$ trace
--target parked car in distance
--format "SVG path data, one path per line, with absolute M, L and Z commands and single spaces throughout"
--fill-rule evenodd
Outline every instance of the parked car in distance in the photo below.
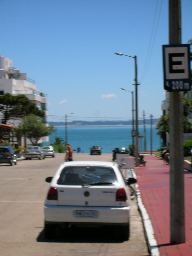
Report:
M 89 161 L 73 161 L 71 162 L 64 162 L 59 168 L 54 177 L 47 177 L 46 182 L 50 183 L 47 195 L 44 204 L 44 233 L 46 238 L 53 238 L 55 229 L 59 227 L 69 228 L 72 226 L 85 226 L 90 224 L 94 227 L 107 226 L 112 226 L 116 229 L 118 236 L 128 240 L 129 234 L 129 213 L 130 209 L 129 200 L 130 192 L 127 185 L 135 183 L 137 179 L 131 178 L 125 180 L 122 175 L 116 163 L 109 162 Z
M 53 146 L 44 146 L 43 145 L 42 150 L 44 153 L 45 157 L 55 157 L 55 154 Z
M 0 146 L 0 163 L 7 163 L 12 166 L 12 165 L 16 165 L 17 163 L 17 157 L 12 147 L 10 146 Z
M 90 155 L 101 155 L 102 153 L 102 148 L 99 146 L 92 146 L 90 149 Z
M 26 151 L 25 154 L 25 158 L 26 160 L 30 159 L 29 160 L 37 158 L 37 159 L 41 160 L 45 158 L 45 155 L 41 148 L 42 147 L 36 146 L 29 146 Z
M 124 147 L 120 147 L 122 148 L 114 148 L 112 152 L 112 160 L 115 161 L 116 159 L 116 154 L 129 154 L 129 150 Z

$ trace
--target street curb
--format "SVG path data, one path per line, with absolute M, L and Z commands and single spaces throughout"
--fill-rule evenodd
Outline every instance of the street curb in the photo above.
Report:
M 157 242 L 154 236 L 154 232 L 150 218 L 145 207 L 144 206 L 141 196 L 138 184 L 135 185 L 136 190 L 136 194 L 138 207 L 139 210 L 142 218 L 145 234 L 146 239 L 149 251 L 151 255 L 152 256 L 160 256 L 160 255 Z M 137 177 L 134 171 L 133 170 L 133 175 L 136 179 Z

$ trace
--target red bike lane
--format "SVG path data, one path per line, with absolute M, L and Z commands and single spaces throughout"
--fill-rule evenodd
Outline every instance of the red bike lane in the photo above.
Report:
M 157 246 L 159 250 L 161 256 L 188 256 L 192 255 L 192 173 L 184 170 L 185 190 L 185 225 L 186 239 L 185 243 L 179 244 L 170 244 L 170 209 L 169 186 L 169 166 L 164 161 L 157 158 L 153 156 L 145 156 L 146 164 L 145 166 L 136 167 L 135 170 L 137 176 L 138 182 L 138 186 L 141 194 L 141 198 L 144 205 L 146 209 L 152 224 L 155 238 L 157 242 Z

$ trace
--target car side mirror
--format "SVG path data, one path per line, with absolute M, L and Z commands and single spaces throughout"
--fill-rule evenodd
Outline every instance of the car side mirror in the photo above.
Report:
M 127 185 L 131 185 L 137 183 L 137 179 L 136 179 L 132 177 L 131 177 L 127 179 L 126 182 Z
M 52 181 L 53 177 L 48 177 L 44 180 L 48 183 L 50 183 Z

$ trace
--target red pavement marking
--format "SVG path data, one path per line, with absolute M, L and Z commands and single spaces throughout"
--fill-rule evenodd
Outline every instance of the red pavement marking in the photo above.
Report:
M 186 234 L 186 242 L 182 244 L 176 245 L 170 244 L 170 217 L 169 178 L 169 166 L 164 161 L 160 160 L 155 157 L 151 156 L 145 156 L 146 166 L 137 167 L 136 170 L 138 181 L 139 188 L 144 205 L 150 217 L 153 226 L 154 232 L 155 237 L 157 241 L 159 247 L 160 255 L 165 256 L 192 256 L 192 173 L 186 172 L 184 173 L 185 181 L 185 218 L 186 226 L 185 224 Z

